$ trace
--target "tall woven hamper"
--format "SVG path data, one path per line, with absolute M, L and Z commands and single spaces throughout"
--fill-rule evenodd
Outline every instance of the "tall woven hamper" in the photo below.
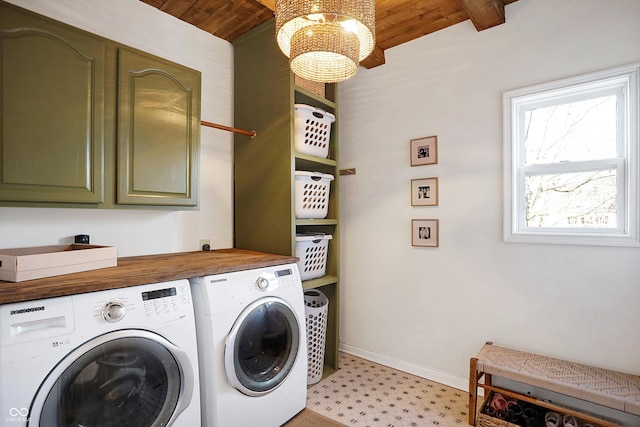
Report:
M 308 360 L 307 383 L 310 385 L 319 382 L 323 374 L 328 308 L 328 299 L 320 290 L 307 290 L 304 294 L 306 321 Z

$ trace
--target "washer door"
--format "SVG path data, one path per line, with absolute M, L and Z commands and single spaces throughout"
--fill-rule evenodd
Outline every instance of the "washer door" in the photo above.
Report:
M 225 353 L 225 369 L 229 383 L 243 393 L 250 396 L 259 396 L 269 393 L 278 387 L 286 378 L 292 370 L 298 354 L 300 343 L 300 328 L 295 314 L 290 305 L 280 298 L 272 297 L 267 297 L 256 301 L 243 310 L 235 322 L 226 340 Z
M 159 335 L 141 330 L 120 330 L 101 335 L 84 344 L 65 357 L 48 376 L 38 390 L 30 411 L 29 426 L 52 427 L 133 426 L 169 426 L 190 402 L 194 386 L 193 371 L 187 354 Z

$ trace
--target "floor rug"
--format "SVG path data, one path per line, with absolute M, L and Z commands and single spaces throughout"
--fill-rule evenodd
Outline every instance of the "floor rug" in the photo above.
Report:
M 345 353 L 340 353 L 340 370 L 309 388 L 308 393 L 307 408 L 350 427 L 434 427 L 459 427 L 468 426 L 468 396 L 466 392 L 397 370 Z

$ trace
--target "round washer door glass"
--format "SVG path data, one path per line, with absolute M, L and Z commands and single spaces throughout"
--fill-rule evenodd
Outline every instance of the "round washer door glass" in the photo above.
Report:
M 165 426 L 171 418 L 178 403 L 181 387 L 181 377 L 179 364 L 166 346 L 153 339 L 137 337 L 123 337 L 110 340 L 95 346 L 78 357 L 59 375 L 51 387 L 42 388 L 49 391 L 43 403 L 39 420 L 31 420 L 41 427 L 120 426 Z
M 300 342 L 300 328 L 295 314 L 290 306 L 283 300 L 273 297 L 268 297 L 259 300 L 248 306 L 240 315 L 227 339 L 225 350 L 225 366 L 230 383 L 243 393 L 252 396 L 257 396 L 271 392 L 284 381 L 292 369 L 298 353 Z

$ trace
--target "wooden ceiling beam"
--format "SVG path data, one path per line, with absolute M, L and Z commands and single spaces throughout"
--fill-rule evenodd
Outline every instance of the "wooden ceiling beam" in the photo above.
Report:
M 385 64 L 385 55 L 383 49 L 376 45 L 374 49 L 370 55 L 366 58 L 360 62 L 360 65 L 368 69 L 376 67 Z
M 465 9 L 478 32 L 501 24 L 505 23 L 505 2 L 502 0 L 460 0 L 464 9 Z

